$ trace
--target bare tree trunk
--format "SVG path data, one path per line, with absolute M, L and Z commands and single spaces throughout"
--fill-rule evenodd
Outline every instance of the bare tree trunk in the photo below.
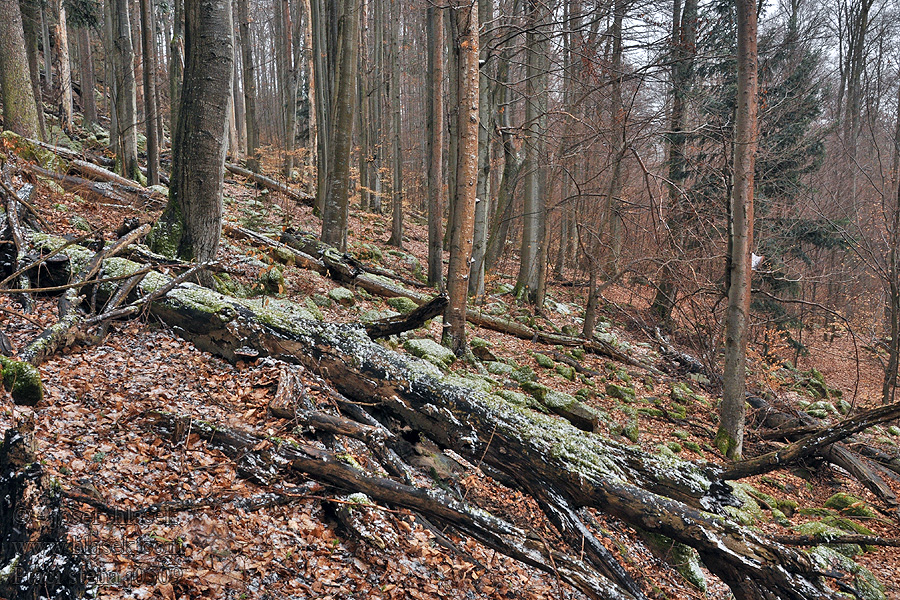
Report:
M 490 133 L 492 122 L 493 107 L 491 103 L 492 91 L 489 77 L 483 66 L 479 86 L 480 123 L 478 135 L 478 176 L 471 272 L 469 282 L 469 294 L 480 299 L 484 294 L 485 257 L 490 209 L 490 174 L 491 168 L 490 145 Z M 491 23 L 493 19 L 493 0 L 478 0 L 479 23 Z M 482 35 L 480 41 L 482 64 L 486 64 L 488 56 L 487 50 L 491 43 L 491 32 L 485 31 Z
M 50 37 L 50 18 L 48 12 L 48 5 L 46 0 L 42 0 L 40 5 L 41 7 L 41 25 L 43 48 L 43 57 L 45 77 L 44 86 L 44 93 L 49 96 L 53 90 L 53 83 L 52 54 L 50 51 L 51 46 Z
M 301 47 L 299 14 L 294 18 L 290 0 L 281 0 L 281 17 L 283 24 L 283 33 L 281 53 L 283 54 L 284 70 L 282 81 L 284 124 L 284 146 L 285 156 L 282 171 L 286 179 L 291 180 L 295 163 L 297 99 L 299 80 L 299 67 Z
M 23 28 L 27 60 L 33 95 L 36 105 L 36 112 L 41 140 L 46 140 L 46 126 L 43 111 L 43 102 L 40 80 L 40 70 L 38 52 L 38 38 L 40 34 L 41 16 L 39 3 L 28 0 L 19 1 L 20 10 L 23 22 Z
M 159 168 L 160 154 L 157 123 L 156 84 L 157 59 L 153 28 L 152 0 L 140 0 L 142 26 L 141 31 L 143 55 L 144 112 L 147 155 L 147 184 L 152 186 L 160 184 Z
M 174 133 L 178 120 L 178 111 L 181 104 L 180 100 L 184 70 L 184 0 L 174 0 L 173 31 L 170 47 L 169 67 L 170 103 L 170 131 Z
M 71 130 L 73 119 L 73 91 L 71 69 L 69 57 L 68 34 L 66 8 L 62 0 L 54 0 L 53 9 L 57 19 L 54 30 L 56 42 L 56 52 L 57 70 L 59 81 L 59 98 L 60 102 L 62 126 L 65 131 Z
M 131 36 L 131 25 L 129 15 L 129 0 L 115 0 L 114 14 L 115 56 L 114 65 L 116 85 L 116 110 L 119 142 L 117 156 L 120 172 L 124 177 L 138 181 L 141 177 L 137 154 L 136 110 L 134 58 Z
M 882 403 L 887 404 L 893 403 L 896 392 L 898 373 L 900 365 L 900 104 L 898 104 L 894 140 L 894 152 L 892 170 L 894 177 L 895 194 L 896 202 L 894 206 L 890 225 L 887 230 L 889 245 L 887 270 L 888 316 L 890 335 L 888 362 L 884 373 L 882 395 Z M 898 91 L 898 100 L 900 100 L 900 91 Z
M 546 218 L 545 202 L 546 168 L 543 164 L 544 141 L 547 125 L 548 84 L 547 53 L 548 49 L 546 25 L 548 10 L 541 0 L 529 0 L 529 26 L 526 42 L 526 76 L 527 84 L 525 125 L 527 129 L 525 140 L 524 222 L 520 258 L 520 265 L 516 286 L 516 295 L 525 299 L 539 308 L 542 307 L 546 260 L 546 249 L 544 245 Z
M 401 135 L 401 107 L 399 39 L 400 35 L 400 15 L 399 0 L 391 0 L 391 44 L 390 101 L 392 121 L 392 220 L 391 235 L 387 243 L 400 248 L 403 246 L 403 181 Z
M 443 79 L 444 69 L 443 62 L 444 38 L 443 9 L 428 3 L 426 21 L 426 32 L 428 52 L 426 78 L 429 88 L 426 100 L 426 143 L 428 190 L 428 285 L 439 288 L 443 287 L 443 236 L 442 232 L 443 208 L 443 145 L 444 122 L 443 99 Z
M 370 68 L 368 49 L 368 17 L 366 9 L 368 5 L 368 0 L 362 0 L 360 7 L 361 12 L 360 20 L 357 88 L 357 123 L 359 142 L 358 165 L 358 172 L 359 206 L 361 211 L 369 211 L 371 191 L 369 184 L 371 176 L 369 171 L 370 159 L 372 153 L 369 122 L 370 115 L 368 98 L 369 90 L 369 72 Z
M 333 84 L 334 100 L 331 113 L 332 123 L 330 127 L 331 139 L 328 144 L 330 155 L 327 162 L 326 193 L 323 204 L 322 241 L 335 247 L 342 251 L 346 250 L 352 142 L 356 92 L 357 59 L 359 19 L 359 0 L 343 0 L 338 35 L 339 46 Z
M 81 95 L 83 107 L 83 127 L 88 130 L 92 129 L 98 122 L 95 88 L 94 64 L 90 40 L 90 27 L 82 26 L 77 29 L 78 50 L 82 73 L 81 84 Z
M 454 9 L 458 35 L 456 43 L 459 50 L 458 85 L 458 132 L 459 136 L 457 166 L 456 207 L 451 227 L 450 260 L 448 271 L 448 286 L 449 304 L 444 319 L 443 342 L 450 347 L 459 355 L 465 352 L 467 347 L 465 332 L 467 291 L 474 224 L 478 162 L 477 158 L 479 114 L 478 104 L 479 96 L 479 37 L 478 12 L 467 2 Z
M 231 93 L 234 51 L 231 6 L 229 0 L 186 0 L 185 5 L 185 74 L 178 120 L 173 141 L 173 168 L 168 206 L 148 237 L 148 242 L 157 252 L 187 260 L 208 261 L 215 257 L 221 232 L 222 202 L 229 98 Z
M 232 153 L 236 158 L 241 155 L 246 156 L 247 145 L 246 134 L 246 119 L 243 93 L 241 83 L 241 55 L 240 51 L 236 51 L 234 56 L 232 84 L 232 101 L 235 118 L 235 125 L 237 132 L 237 148 L 232 148 Z M 236 25 L 233 29 L 233 33 L 235 41 L 235 47 L 238 48 L 240 43 L 240 20 L 237 8 L 237 3 L 233 1 L 233 21 Z
M 720 423 L 715 445 L 728 457 L 736 460 L 741 457 L 744 430 L 746 354 L 751 290 L 751 253 L 753 242 L 754 210 L 754 172 L 757 137 L 757 23 L 756 4 L 754 0 L 737 0 L 738 47 L 737 52 L 737 102 L 735 126 L 734 173 L 733 193 L 731 203 L 729 286 L 725 330 L 725 360 L 723 378 L 723 397 L 720 413 Z
M 666 138 L 668 149 L 668 168 L 667 205 L 670 212 L 668 219 L 668 230 L 677 237 L 683 226 L 684 212 L 681 187 L 686 177 L 686 160 L 685 155 L 687 136 L 685 132 L 687 115 L 687 98 L 690 90 L 696 46 L 697 18 L 697 0 L 685 0 L 682 11 L 681 0 L 675 0 L 673 15 L 672 46 L 673 61 L 672 70 L 672 105 L 670 117 L 670 131 Z M 650 309 L 662 323 L 670 323 L 675 304 L 677 291 L 675 283 L 676 277 L 675 271 L 666 266 L 662 271 L 656 294 Z M 669 239 L 670 247 L 676 250 L 682 245 L 678 239 Z
M 249 0 L 236 0 L 238 7 L 243 75 L 244 105 L 246 122 L 245 126 L 247 145 L 247 167 L 253 171 L 259 171 L 259 163 L 257 153 L 259 142 L 259 133 L 256 112 L 256 78 L 251 33 L 249 9 Z
M 328 189 L 328 177 L 332 128 L 331 104 L 335 80 L 334 73 L 336 66 L 335 54 L 338 48 L 337 27 L 339 20 L 338 9 L 343 4 L 327 2 L 323 0 L 311 0 L 312 49 L 315 78 L 315 95 L 317 138 L 317 189 L 315 210 L 317 214 L 323 214 L 325 197 Z
M 385 144 L 383 110 L 384 88 L 384 0 L 373 0 L 373 27 L 374 31 L 373 50 L 372 91 L 370 95 L 370 130 L 369 137 L 372 148 L 370 171 L 372 180 L 370 186 L 373 192 L 370 204 L 372 212 L 380 214 L 382 210 L 382 197 L 384 190 L 384 185 L 382 169 Z
M 26 137 L 39 137 L 40 133 L 36 104 L 29 72 L 21 14 L 18 0 L 0 0 L 0 14 L 4 15 L 0 20 L 0 86 L 2 90 L 4 127 Z

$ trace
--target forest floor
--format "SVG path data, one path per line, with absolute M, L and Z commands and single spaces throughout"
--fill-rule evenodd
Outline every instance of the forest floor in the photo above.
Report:
M 0 415 L 3 430 L 22 420 L 32 424 L 37 453 L 47 471 L 67 489 L 127 510 L 168 501 L 197 501 L 195 508 L 124 522 L 72 501 L 65 504 L 70 540 L 87 555 L 102 598 L 581 598 L 580 594 L 555 579 L 449 532 L 439 537 L 407 511 L 381 506 L 372 518 L 376 536 L 360 540 L 333 518 L 342 496 L 329 488 L 290 481 L 260 485 L 243 479 L 238 465 L 194 434 L 178 446 L 150 431 L 143 417 L 151 410 L 166 410 L 223 425 L 286 438 L 305 436 L 291 421 L 274 418 L 267 410 L 278 386 L 282 365 L 264 358 L 231 364 L 199 350 L 151 318 L 115 323 L 100 345 L 71 345 L 39 368 L 46 386 L 44 401 L 33 410 L 8 407 Z M 549 387 L 581 396 L 605 416 L 599 434 L 626 439 L 650 452 L 669 452 L 687 460 L 724 461 L 713 445 L 717 397 L 696 378 L 683 380 L 693 395 L 679 410 L 671 411 L 673 378 L 661 377 L 593 355 L 583 356 L 582 365 L 601 374 L 586 383 L 550 359 L 555 349 L 474 327 L 469 334 L 487 341 L 499 362 L 529 368 Z M 780 471 L 746 481 L 762 492 L 799 508 L 780 523 L 763 506 L 752 524 L 769 533 L 791 533 L 793 527 L 823 518 L 825 501 L 839 490 L 850 493 L 877 507 L 878 501 L 847 474 L 821 463 L 802 469 Z M 652 598 L 728 598 L 728 588 L 707 572 L 708 591 L 700 591 L 665 562 L 666 548 L 653 547 L 635 529 L 597 513 L 597 533 Z M 802 358 L 802 369 L 816 368 L 832 390 L 829 405 L 838 406 L 837 396 L 858 406 L 877 406 L 880 388 L 879 367 L 870 353 L 859 349 L 861 364 L 857 374 L 856 346 L 846 330 L 815 330 L 807 334 L 809 355 Z M 534 502 L 474 471 L 443 470 L 423 450 L 421 484 L 439 486 L 538 534 L 552 547 L 557 538 Z M 426 227 L 413 216 L 407 219 L 404 251 L 387 247 L 390 217 L 352 211 L 349 252 L 364 260 L 416 279 L 425 267 Z M 126 217 L 151 223 L 163 206 L 101 206 L 41 185 L 33 203 L 59 234 L 83 235 L 88 228 L 109 238 Z M 285 226 L 318 233 L 319 223 L 309 210 L 229 180 L 226 186 L 226 220 L 276 237 Z M 657 356 L 647 311 L 650 289 L 626 281 L 607 290 L 603 312 L 604 334 L 634 355 L 651 361 Z M 280 296 L 299 301 L 329 321 L 356 322 L 384 314 L 391 307 L 382 299 L 354 289 L 352 306 L 343 305 L 328 298 L 336 283 L 311 271 L 278 265 L 285 277 Z M 488 282 L 483 309 L 549 328 L 577 327 L 587 288 L 551 286 L 545 314 L 536 317 L 508 293 L 512 275 L 502 271 Z M 759 390 L 771 392 L 779 407 L 796 410 L 815 400 L 809 391 L 814 374 L 784 369 L 779 361 L 756 359 L 752 377 Z M 223 236 L 219 260 L 248 288 L 275 267 L 263 249 Z M 18 350 L 56 320 L 56 298 L 39 298 L 32 322 L 0 313 L 3 329 Z M 873 549 L 855 558 L 881 581 L 887 598 L 900 598 L 900 555 L 890 547 Z M 865 442 L 896 454 L 899 438 L 884 427 L 861 435 Z M 300 490 L 287 505 L 259 508 L 247 502 L 271 491 Z M 880 536 L 900 538 L 897 521 L 878 516 L 859 522 Z M 775 447 L 749 432 L 746 455 L 755 455 Z M 440 340 L 438 319 L 410 335 Z M 635 391 L 635 399 L 625 402 L 608 394 L 608 384 Z M 353 442 L 334 438 L 332 446 L 364 461 Z M 326 405 L 311 377 L 308 386 L 317 404 Z M 14 298 L 0 295 L 0 306 L 18 311 Z M 900 494 L 898 480 L 887 481 Z M 457 360 L 454 368 L 473 369 Z

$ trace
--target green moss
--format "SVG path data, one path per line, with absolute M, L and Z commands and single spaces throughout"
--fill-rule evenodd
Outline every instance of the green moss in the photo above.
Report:
M 256 282 L 258 289 L 267 294 L 279 294 L 284 292 L 285 288 L 285 281 L 284 276 L 280 268 L 272 266 L 261 271 Z
M 606 386 L 606 394 L 611 397 L 627 402 L 635 402 L 635 392 L 633 388 L 623 386 L 613 383 L 608 383 Z
M 737 441 L 729 435 L 724 429 L 720 428 L 717 433 L 714 443 L 715 447 L 720 451 L 723 456 L 730 457 L 735 449 L 737 448 Z
M 771 511 L 773 520 L 775 522 L 783 527 L 790 527 L 790 522 L 787 517 L 782 511 L 777 508 L 773 508 Z
M 874 511 L 866 505 L 864 501 L 850 494 L 843 492 L 838 492 L 828 499 L 824 504 L 825 507 L 839 511 L 844 515 L 867 518 L 874 518 L 876 515 Z
M 632 419 L 623 427 L 622 434 L 632 442 L 634 443 L 638 443 L 640 436 L 640 430 L 638 421 L 636 419 Z
M 574 381 L 576 376 L 576 372 L 575 368 L 561 363 L 555 365 L 555 371 L 559 374 L 566 379 L 570 381 Z
M 455 354 L 449 349 L 437 343 L 430 339 L 410 339 L 405 342 L 403 346 L 406 351 L 412 355 L 427 360 L 444 369 L 448 368 L 456 359 Z
M 783 512 L 787 517 L 792 517 L 797 510 L 798 504 L 796 501 L 788 499 L 781 499 L 776 502 L 777 509 Z
M 510 375 L 511 379 L 519 383 L 520 385 L 526 382 L 532 382 L 536 381 L 537 377 L 533 370 L 529 366 L 525 365 L 514 370 Z
M 656 551 L 660 555 L 670 564 L 693 586 L 705 593 L 707 589 L 707 583 L 702 569 L 699 555 L 697 551 L 689 546 L 671 539 L 663 535 L 642 531 L 643 536 Z
M 356 302 L 354 294 L 351 290 L 343 287 L 338 287 L 328 291 L 328 297 L 335 302 L 343 306 L 352 306 Z
M 697 443 L 692 441 L 684 441 L 682 444 L 684 448 L 692 451 L 698 454 L 702 454 L 702 450 L 701 446 Z
M 540 383 L 532 381 L 524 381 L 520 383 L 520 387 L 526 392 L 532 395 L 537 400 L 543 404 L 547 395 L 550 390 L 548 387 Z
M 677 420 L 684 420 L 687 416 L 686 406 L 677 404 L 670 407 L 667 412 L 669 418 Z
M 764 514 L 762 509 L 753 496 L 754 493 L 759 494 L 757 490 L 748 484 L 737 482 L 729 482 L 734 496 L 742 502 L 742 507 L 725 506 L 725 510 L 737 521 L 746 526 L 751 526 L 759 524 L 764 518 Z
M 861 600 L 886 600 L 883 587 L 872 574 L 869 570 L 859 565 L 851 559 L 829 546 L 818 546 L 806 551 L 817 569 L 824 572 L 831 572 L 838 568 L 854 575 L 853 586 L 856 593 Z
M 177 203 L 170 201 L 167 205 L 165 210 L 159 219 L 153 226 L 146 239 L 146 244 L 152 251 L 171 259 L 177 258 L 184 233 L 184 218 Z
M 498 361 L 488 361 L 485 365 L 485 367 L 489 373 L 496 375 L 510 375 L 514 371 L 514 367 L 505 363 Z
M 673 436 L 681 440 L 687 440 L 689 436 L 689 432 L 682 430 L 677 430 L 673 431 Z
M 666 413 L 664 410 L 658 408 L 646 407 L 638 408 L 638 412 L 645 415 L 653 417 L 665 417 Z
M 810 508 L 803 508 L 797 509 L 797 513 L 804 516 L 820 517 L 835 516 L 837 513 L 827 508 L 813 507 Z
M 52 152 L 45 150 L 30 142 L 23 137 L 11 131 L 7 130 L 0 133 L 0 137 L 4 141 L 7 148 L 17 155 L 26 160 L 36 163 L 45 169 L 60 173 L 65 173 L 68 169 L 68 164 L 62 159 Z
M 316 320 L 320 321 L 324 321 L 324 315 L 320 309 L 318 305 L 312 297 L 306 297 L 303 302 L 304 306 Z
M 672 441 L 666 444 L 669 449 L 676 454 L 681 452 L 682 450 L 682 445 L 677 442 Z
M 43 398 L 43 388 L 39 371 L 31 364 L 0 356 L 0 374 L 2 374 L 3 386 L 10 393 L 15 404 L 27 406 L 36 406 Z
M 418 305 L 411 299 L 404 297 L 387 298 L 386 302 L 389 306 L 402 314 L 407 314 L 418 308 Z
M 827 543 L 831 540 L 841 537 L 847 533 L 842 530 L 819 521 L 812 521 L 805 523 L 793 526 L 792 530 L 800 535 L 812 536 L 818 541 L 822 543 Z M 864 552 L 859 544 L 829 544 L 829 547 L 843 555 L 850 558 Z
M 541 353 L 535 352 L 533 356 L 538 365 L 542 367 L 547 369 L 551 369 L 555 367 L 555 362 L 549 357 Z

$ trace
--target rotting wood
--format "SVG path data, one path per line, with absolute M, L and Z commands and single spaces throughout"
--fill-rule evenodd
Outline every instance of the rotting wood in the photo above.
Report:
M 392 335 L 397 335 L 403 332 L 416 329 L 423 326 L 427 321 L 442 314 L 448 303 L 447 295 L 438 295 L 405 315 L 392 316 L 369 323 L 364 326 L 367 335 L 373 339 L 388 337 Z
M 272 179 L 243 168 L 233 163 L 226 163 L 225 166 L 228 171 L 246 178 L 263 187 L 269 190 L 283 194 L 293 200 L 306 206 L 313 206 L 316 197 L 292 189 L 287 186 Z
M 900 538 L 886 538 L 879 536 L 855 534 L 838 535 L 824 534 L 822 535 L 774 535 L 770 537 L 779 543 L 786 545 L 797 546 L 834 545 L 853 544 L 875 546 L 900 547 Z
M 28 262 L 27 253 L 30 246 L 30 241 L 26 231 L 19 219 L 18 196 L 9 192 L 9 187 L 5 184 L 3 194 L 6 199 L 6 218 L 15 247 L 16 255 L 16 270 L 19 280 L 19 287 L 26 290 L 32 287 L 30 278 L 24 268 Z M 33 313 L 34 305 L 34 299 L 28 294 L 23 294 L 19 299 L 25 313 Z
M 29 138 L 23 138 L 27 141 L 45 150 L 47 150 L 67 160 L 78 160 L 86 158 L 92 162 L 106 167 L 115 166 L 115 159 L 100 156 L 86 153 L 80 153 L 66 148 Z
M 437 521 L 449 525 L 478 540 L 486 546 L 560 578 L 583 592 L 591 598 L 614 600 L 634 599 L 632 595 L 594 573 L 588 566 L 576 558 L 548 548 L 546 544 L 514 526 L 466 503 L 452 499 L 441 492 L 412 487 L 388 479 L 370 476 L 355 468 L 342 462 L 330 452 L 299 442 L 280 444 L 240 431 L 213 426 L 202 421 L 192 420 L 190 429 L 200 434 L 201 438 L 221 449 L 228 456 L 256 466 L 263 474 L 259 478 L 275 478 L 280 470 L 276 465 L 282 464 L 344 490 L 363 493 L 375 500 L 418 511 Z M 153 428 L 165 435 L 172 435 L 176 430 L 177 416 L 163 413 L 151 413 L 148 417 Z
M 82 174 L 86 178 L 92 180 L 113 183 L 117 184 L 127 189 L 133 189 L 137 190 L 146 188 L 141 183 L 121 176 L 105 168 L 83 160 L 75 159 L 70 162 L 70 167 Z
M 87 196 L 99 203 L 112 202 L 116 206 L 134 208 L 134 198 L 139 198 L 144 203 L 165 201 L 165 195 L 146 188 L 137 188 L 110 182 L 97 182 L 69 175 L 63 175 L 32 164 L 26 168 L 39 176 L 49 178 L 59 182 L 62 187 L 70 192 Z

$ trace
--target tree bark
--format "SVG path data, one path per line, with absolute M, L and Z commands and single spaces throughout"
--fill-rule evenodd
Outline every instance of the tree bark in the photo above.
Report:
M 71 68 L 69 56 L 68 33 L 66 7 L 62 0 L 53 0 L 53 11 L 57 16 L 57 21 L 54 28 L 54 35 L 56 43 L 56 53 L 57 71 L 59 83 L 59 96 L 61 112 L 61 123 L 64 131 L 71 131 L 73 119 L 73 90 Z
M 21 0 L 19 4 L 22 18 L 26 53 L 32 88 L 32 91 L 36 106 L 36 111 L 41 139 L 46 139 L 46 125 L 43 110 L 43 104 L 38 49 L 38 40 L 40 36 L 41 22 L 41 12 L 39 3 L 28 0 Z
M 428 50 L 426 76 L 428 91 L 426 98 L 426 143 L 427 165 L 428 227 L 428 263 L 427 281 L 429 286 L 441 288 L 443 284 L 443 235 L 442 231 L 443 211 L 443 137 L 444 130 L 443 91 L 443 62 L 444 40 L 443 9 L 429 3 L 426 10 L 426 34 Z
M 18 0 L 0 0 L 0 14 L 4 15 L 0 20 L 0 88 L 3 98 L 4 127 L 26 137 L 41 137 L 37 111 L 37 107 L 29 73 L 22 18 Z
M 448 268 L 448 285 L 449 304 L 445 315 L 443 336 L 444 342 L 458 354 L 463 353 L 467 348 L 465 330 L 468 283 L 474 224 L 478 161 L 477 151 L 479 116 L 478 104 L 479 94 L 479 39 L 478 12 L 470 3 L 454 9 L 458 35 L 456 42 L 459 51 L 457 132 L 459 137 L 457 151 L 456 201 L 450 233 L 450 262 Z
M 391 4 L 390 32 L 391 53 L 390 60 L 391 64 L 389 89 L 390 97 L 391 121 L 392 177 L 391 185 L 392 211 L 391 234 L 387 244 L 400 248 L 403 248 L 403 178 L 401 136 L 401 100 L 400 77 L 400 58 L 399 54 L 400 40 L 400 0 L 389 0 Z
M 723 378 L 723 397 L 720 413 L 720 423 L 715 445 L 728 457 L 734 459 L 742 456 L 745 412 L 746 353 L 751 293 L 751 253 L 753 245 L 754 210 L 754 171 L 757 134 L 757 24 L 756 3 L 752 0 L 737 0 L 738 45 L 737 56 L 737 99 L 733 177 L 734 182 L 730 208 L 730 252 L 728 300 L 725 328 L 725 360 Z
M 119 164 L 120 173 L 127 178 L 137 180 L 141 178 L 137 152 L 137 133 L 134 58 L 128 0 L 115 0 L 114 9 L 114 50 L 115 98 L 118 134 L 117 160 Z
M 259 164 L 257 153 L 259 142 L 259 137 L 256 110 L 256 79 L 251 32 L 251 21 L 249 13 L 249 0 L 236 0 L 240 22 L 240 35 L 243 75 L 244 104 L 246 121 L 245 126 L 247 145 L 247 166 L 253 172 L 259 171 Z
M 330 128 L 331 139 L 328 144 L 329 155 L 326 164 L 326 192 L 323 200 L 322 241 L 345 252 L 346 248 L 349 208 L 352 140 L 356 94 L 357 56 L 359 21 L 359 0 L 342 0 L 343 8 L 339 26 L 339 55 L 333 72 L 334 78 L 333 84 L 334 94 L 331 113 L 332 121 Z
M 170 130 L 174 131 L 178 121 L 178 112 L 182 87 L 184 70 L 184 0 L 173 0 L 174 11 L 173 16 L 173 34 L 170 42 L 169 63 L 170 108 Z
M 223 183 L 227 129 L 227 114 L 233 74 L 233 46 L 230 2 L 226 0 L 187 0 L 185 4 L 185 49 L 186 67 L 178 121 L 173 142 L 173 171 L 168 205 L 148 238 L 148 244 L 161 254 L 201 262 L 212 260 L 217 251 L 221 228 Z
M 157 62 L 154 27 L 152 0 L 140 0 L 141 18 L 141 35 L 143 59 L 144 111 L 147 158 L 148 185 L 152 186 L 160 184 L 159 164 L 160 158 L 159 139 L 157 125 L 156 80 Z
M 90 27 L 82 26 L 77 29 L 78 52 L 81 65 L 81 96 L 83 107 L 83 124 L 85 129 L 90 131 L 98 123 L 98 119 L 95 88 L 94 64 L 90 38 Z
M 543 152 L 547 125 L 548 87 L 547 28 L 548 9 L 541 0 L 529 0 L 529 27 L 526 37 L 526 72 L 525 147 L 524 217 L 519 269 L 516 284 L 516 296 L 524 298 L 539 309 L 543 303 L 546 265 L 545 230 L 546 226 L 545 191 L 546 177 Z

